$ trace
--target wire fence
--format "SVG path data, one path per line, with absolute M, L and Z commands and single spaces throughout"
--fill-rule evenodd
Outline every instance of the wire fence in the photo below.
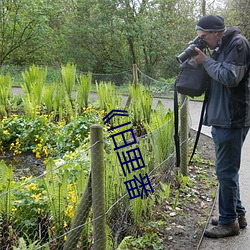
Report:
M 159 96 L 172 96 L 174 88 L 174 79 L 167 79 L 169 80 L 163 79 L 157 80 L 145 74 L 141 69 L 136 66 L 136 68 L 138 75 L 138 82 L 145 86 L 149 87 L 153 94 Z M 123 85 L 127 85 L 130 83 L 134 83 L 135 79 L 135 72 L 131 69 L 126 71 L 109 74 L 92 73 L 92 84 L 95 84 L 97 82 L 112 82 L 118 86 Z M 0 70 L 0 74 L 5 74 L 9 72 L 14 80 L 14 85 L 19 86 L 23 80 L 22 73 L 30 68 L 25 66 L 21 67 L 8 65 L 3 65 Z M 61 78 L 60 71 L 60 67 L 55 67 L 50 66 L 47 70 L 47 79 L 48 83 L 60 82 Z M 77 71 L 77 74 L 88 74 L 88 72 Z M 44 68 L 47 66 L 39 66 Z
M 140 223 L 151 219 L 157 215 L 153 212 L 157 203 L 161 202 L 166 191 L 162 187 L 169 184 L 176 173 L 173 134 L 173 114 L 169 114 L 168 119 L 151 132 L 135 138 L 136 142 L 126 147 L 126 155 L 122 167 L 118 155 L 122 155 L 123 147 L 115 152 L 110 135 L 105 138 L 97 137 L 88 148 L 82 149 L 74 153 L 80 156 L 77 160 L 72 159 L 56 160 L 48 159 L 45 165 L 41 166 L 44 172 L 37 176 L 23 177 L 18 180 L 20 185 L 13 188 L 15 181 L 15 171 L 2 161 L 0 168 L 0 207 L 1 211 L 0 218 L 0 249 L 65 249 L 125 249 L 121 247 L 129 240 L 145 233 L 145 229 L 139 227 Z M 134 182 L 139 179 L 138 174 L 143 177 L 137 184 L 142 186 L 146 176 L 150 182 L 151 190 L 147 187 L 138 191 L 137 195 L 131 196 L 136 187 L 132 185 L 129 190 L 127 184 L 131 184 L 131 177 L 135 177 Z M 147 85 L 159 84 L 159 82 L 147 76 L 140 71 L 142 82 Z M 185 99 L 179 110 L 186 109 L 187 99 Z M 134 158 L 129 162 L 127 157 L 131 157 L 128 152 L 132 152 Z M 133 167 L 132 161 L 137 161 L 138 167 Z M 117 142 L 120 146 L 124 141 L 124 137 Z M 95 79 L 104 80 L 99 74 Z M 127 137 L 127 141 L 131 140 L 131 135 Z M 182 145 L 187 143 L 184 138 Z M 138 156 L 138 148 L 141 154 Z

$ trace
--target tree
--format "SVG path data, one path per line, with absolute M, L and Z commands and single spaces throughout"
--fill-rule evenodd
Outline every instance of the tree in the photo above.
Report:
M 243 34 L 249 39 L 250 39 L 250 2 L 247 0 L 225 0 L 223 5 L 224 7 L 222 11 L 221 12 L 222 14 L 225 19 L 226 24 L 228 27 L 233 26 L 239 26 Z
M 27 43 L 30 41 L 34 41 L 43 31 L 44 26 L 43 25 L 45 18 L 46 8 L 43 7 L 42 1 L 34 0 L 36 1 L 22 0 L 9 0 L 5 1 L 0 1 L 0 34 L 1 32 L 0 41 L 1 45 L 0 52 L 0 66 L 15 53 Z M 33 43 L 34 47 L 28 49 L 27 53 L 31 53 L 38 48 L 42 46 L 41 38 L 37 44 Z

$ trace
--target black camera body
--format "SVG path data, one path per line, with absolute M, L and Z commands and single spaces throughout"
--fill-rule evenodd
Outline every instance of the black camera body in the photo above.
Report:
M 183 52 L 177 56 L 177 59 L 179 63 L 182 63 L 187 60 L 187 59 L 196 55 L 198 55 L 199 54 L 195 51 L 195 47 L 199 48 L 201 50 L 206 49 L 208 45 L 207 44 L 201 37 L 197 36 Z

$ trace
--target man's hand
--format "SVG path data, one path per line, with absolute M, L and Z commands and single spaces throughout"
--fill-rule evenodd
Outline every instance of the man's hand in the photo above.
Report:
M 198 54 L 197 56 L 192 57 L 196 62 L 198 64 L 203 64 L 203 63 L 207 56 L 198 48 L 196 46 L 195 49 Z

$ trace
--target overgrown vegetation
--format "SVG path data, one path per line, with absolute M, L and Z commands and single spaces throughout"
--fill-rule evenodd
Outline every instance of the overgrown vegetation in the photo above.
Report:
M 110 82 L 97 83 L 98 101 L 94 105 L 89 103 L 88 99 L 90 91 L 91 74 L 77 76 L 75 65 L 68 64 L 62 67 L 62 82 L 58 82 L 48 86 L 46 82 L 46 69 L 33 65 L 22 73 L 23 77 L 22 89 L 25 95 L 15 97 L 9 92 L 5 103 L 7 112 L 1 114 L 2 118 L 0 122 L 0 148 L 3 156 L 12 154 L 13 156 L 25 153 L 34 154 L 34 157 L 44 159 L 45 169 L 43 174 L 37 178 L 32 176 L 15 177 L 12 167 L 1 161 L 0 212 L 2 220 L 0 221 L 1 245 L 16 247 L 20 245 L 35 246 L 48 246 L 52 248 L 61 248 L 66 240 L 63 236 L 69 229 L 88 178 L 90 167 L 89 152 L 87 148 L 89 144 L 89 129 L 91 124 L 102 123 L 102 119 L 106 113 L 113 109 L 121 109 L 121 96 L 117 95 L 115 85 Z M 168 132 L 164 134 L 168 147 L 157 142 L 158 127 L 165 127 L 166 131 L 171 131 L 173 127 L 173 115 L 171 111 L 166 111 L 160 103 L 155 111 L 152 110 L 152 97 L 148 89 L 139 84 L 135 87 L 131 86 L 132 104 L 128 109 L 129 117 L 113 119 L 106 129 L 110 126 L 116 127 L 122 122 L 130 122 L 135 134 L 139 138 L 137 144 L 129 147 L 129 150 L 139 146 L 146 166 L 140 171 L 143 176 L 154 169 L 154 164 L 168 155 L 173 145 L 172 134 Z M 121 223 L 114 219 L 125 213 L 121 209 L 126 207 L 126 216 L 131 222 L 134 228 L 140 227 L 142 221 L 150 219 L 150 214 L 154 204 L 153 199 L 138 199 L 130 200 L 126 197 L 122 202 L 122 206 L 111 211 L 107 221 L 112 235 L 112 245 L 118 245 L 124 236 L 114 229 Z M 104 134 L 107 142 L 105 149 L 106 169 L 106 206 L 108 210 L 115 202 L 126 194 L 126 188 L 123 182 L 129 179 L 121 175 L 121 170 L 118 163 L 117 155 L 113 152 L 108 132 Z M 137 99 L 141 99 L 141 105 L 136 105 Z M 89 226 L 87 234 L 91 234 L 92 227 Z M 89 238 L 85 244 L 91 244 L 91 235 Z M 157 160 L 160 151 L 163 158 Z M 84 96 L 84 101 L 80 100 L 79 95 Z M 111 93 L 116 98 L 110 98 Z M 159 146 L 153 148 L 151 144 Z M 157 117 L 156 112 L 160 112 Z

